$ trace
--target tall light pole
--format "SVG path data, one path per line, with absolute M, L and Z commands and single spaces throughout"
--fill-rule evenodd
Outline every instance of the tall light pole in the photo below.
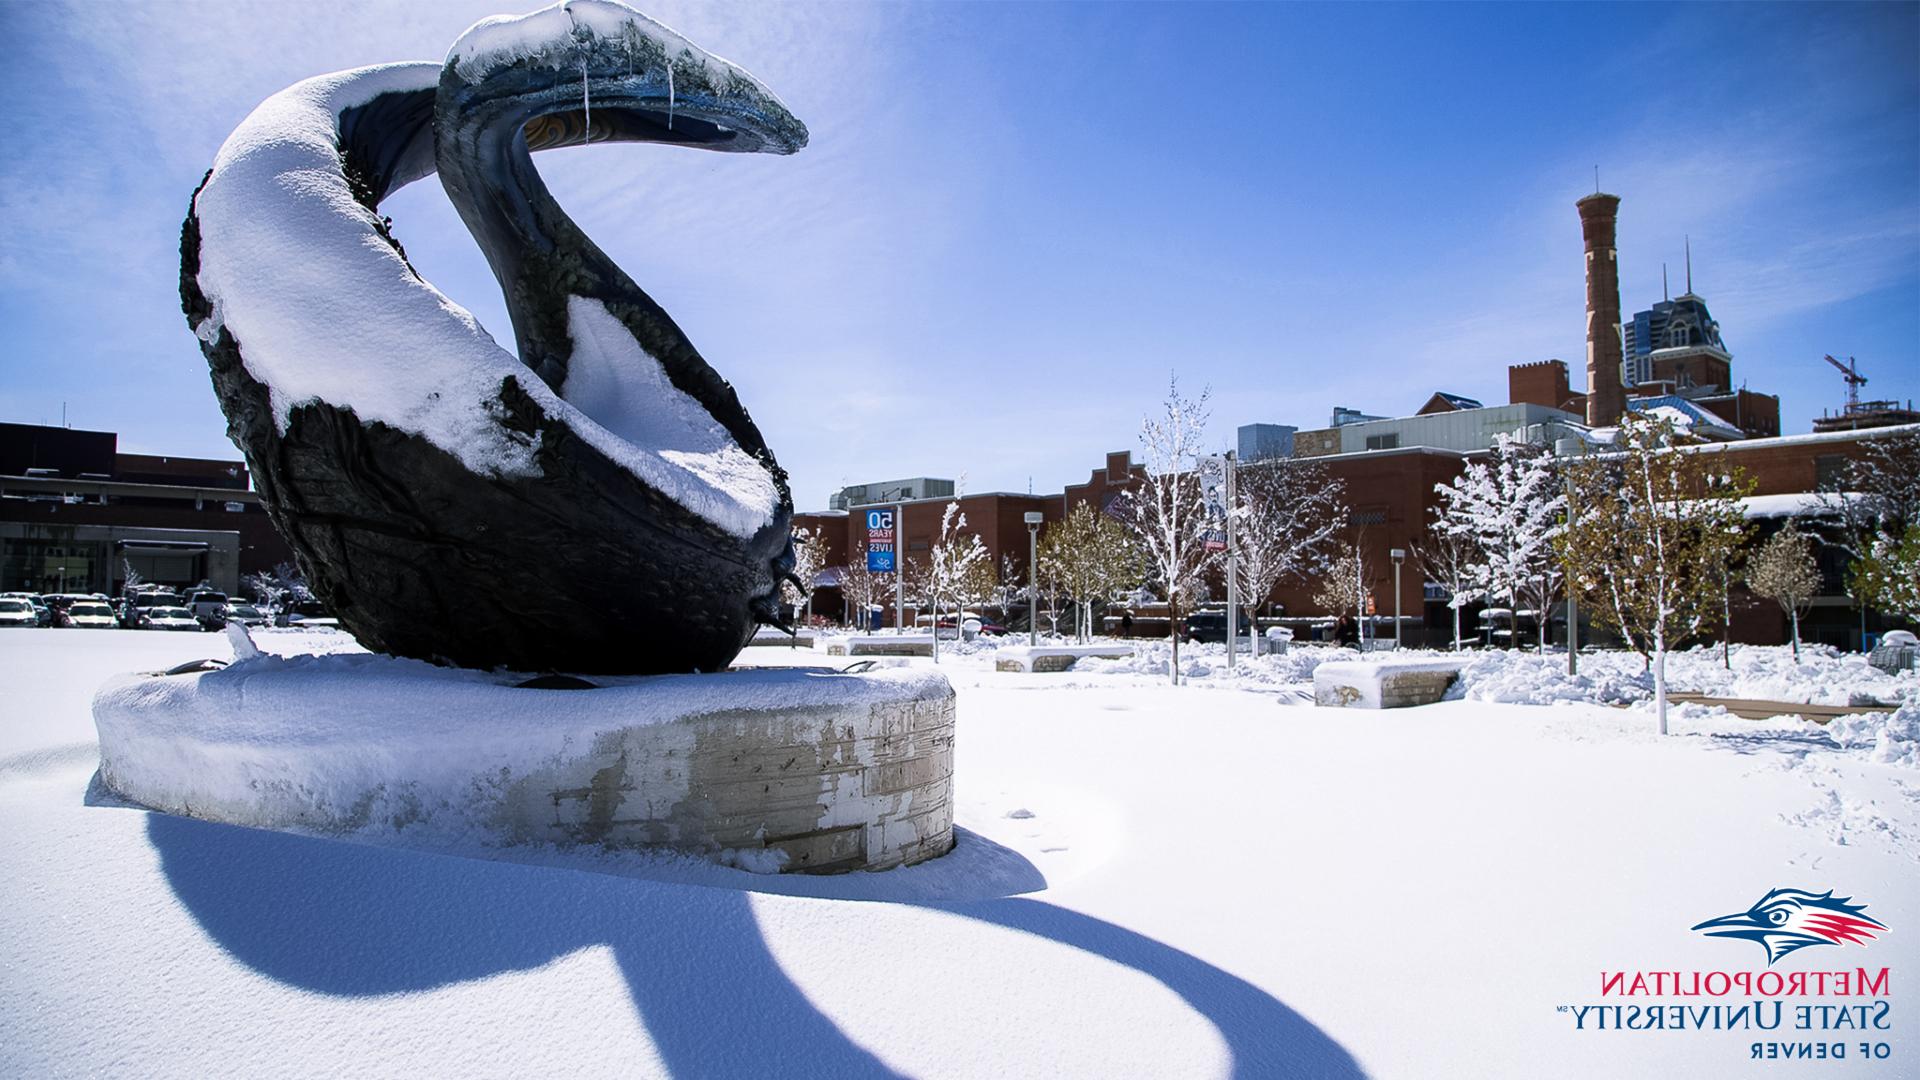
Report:
M 1567 599 L 1567 672 L 1569 677 L 1577 676 L 1579 643 L 1577 588 L 1572 567 L 1571 563 L 1562 569 Z M 1570 530 L 1574 527 L 1576 518 L 1576 492 L 1573 471 L 1567 464 L 1562 464 L 1566 493 L 1566 528 Z M 1581 444 L 1574 438 L 1562 438 L 1556 443 L 1556 456 L 1563 459 L 1571 457 Z
M 1224 478 L 1227 510 L 1225 523 L 1227 570 L 1227 598 L 1226 661 L 1229 674 L 1233 671 L 1237 646 L 1238 616 L 1237 552 L 1234 527 L 1235 507 L 1235 452 L 1229 451 L 1224 454 Z
M 1030 538 L 1029 559 L 1029 640 L 1030 648 L 1037 647 L 1037 536 L 1045 515 L 1038 511 L 1029 511 L 1024 513 L 1024 521 L 1028 529 Z
M 1401 592 L 1401 575 L 1403 562 L 1407 551 L 1402 548 L 1394 548 L 1389 551 L 1394 567 L 1394 614 L 1395 618 L 1394 637 L 1395 650 L 1402 648 Z

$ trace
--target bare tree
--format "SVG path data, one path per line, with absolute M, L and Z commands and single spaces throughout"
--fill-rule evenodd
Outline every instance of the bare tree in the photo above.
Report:
M 1182 397 L 1175 378 L 1170 383 L 1162 414 L 1145 417 L 1139 434 L 1144 456 L 1143 474 L 1115 506 L 1144 554 L 1154 584 L 1165 592 L 1169 607 L 1169 630 L 1172 646 L 1171 681 L 1179 684 L 1180 606 L 1193 594 L 1213 560 L 1206 542 L 1212 527 L 1203 509 L 1201 487 L 1191 470 L 1204 449 L 1204 432 L 1209 413 L 1209 391 L 1203 390 L 1197 400 Z
M 1236 520 L 1234 557 L 1245 593 L 1256 613 L 1280 581 L 1303 576 L 1325 567 L 1328 560 L 1328 548 L 1347 517 L 1344 483 L 1330 475 L 1324 464 L 1310 459 L 1277 459 L 1238 468 L 1236 478 Z M 1254 653 L 1258 655 L 1260 636 L 1250 628 Z
M 1800 644 L 1799 620 L 1817 594 L 1820 583 L 1813 537 L 1794 529 L 1790 523 L 1769 538 L 1749 559 L 1746 576 L 1747 583 L 1756 594 L 1775 600 L 1791 620 L 1793 654 L 1798 659 Z

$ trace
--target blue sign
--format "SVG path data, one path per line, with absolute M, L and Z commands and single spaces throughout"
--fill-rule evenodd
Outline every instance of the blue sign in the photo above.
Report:
M 896 571 L 895 536 L 895 513 L 892 509 L 867 511 L 867 568 L 869 572 L 890 573 Z

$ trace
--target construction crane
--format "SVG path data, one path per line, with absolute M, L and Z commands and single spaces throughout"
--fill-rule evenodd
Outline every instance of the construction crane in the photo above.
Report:
M 1841 371 L 1847 383 L 1847 414 L 1860 412 L 1859 387 L 1867 383 L 1868 379 L 1858 373 L 1855 358 L 1849 357 L 1847 363 L 1843 364 L 1829 353 L 1824 359 L 1830 364 Z

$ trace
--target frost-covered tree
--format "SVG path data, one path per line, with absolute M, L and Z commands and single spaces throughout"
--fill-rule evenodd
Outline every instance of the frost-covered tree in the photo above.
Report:
M 1019 564 L 1011 554 L 1003 554 L 999 567 L 992 603 L 1005 616 L 1009 617 L 1018 600 L 1025 595 L 1027 580 Z
M 955 500 L 946 506 L 937 540 L 930 546 L 925 564 L 924 587 L 933 613 L 934 659 L 938 661 L 939 617 L 943 601 L 949 602 L 958 622 L 960 613 L 968 602 L 977 602 L 992 590 L 992 565 L 988 550 L 978 534 L 965 532 L 966 518 Z
M 1470 567 L 1474 588 L 1492 600 L 1518 608 L 1530 604 L 1537 613 L 1540 648 L 1545 649 L 1547 612 L 1561 575 L 1553 541 L 1560 534 L 1565 497 L 1549 452 L 1503 433 L 1495 436 L 1491 461 L 1470 463 L 1455 482 L 1435 485 L 1439 500 L 1439 517 L 1433 529 L 1443 535 L 1473 538 L 1480 559 Z
M 1913 621 L 1920 621 L 1920 524 L 1907 526 L 1902 536 L 1879 536 L 1852 565 L 1849 576 L 1852 590 L 1867 606 Z
M 1484 563 L 1476 537 L 1470 533 L 1447 533 L 1431 530 L 1412 545 L 1412 552 L 1425 578 L 1447 591 L 1453 618 L 1453 647 L 1457 652 L 1462 646 L 1462 623 L 1463 609 L 1481 598 L 1483 594 L 1477 585 L 1476 568 Z
M 1240 467 L 1236 473 L 1234 558 L 1243 591 L 1256 612 L 1280 581 L 1303 576 L 1325 567 L 1329 549 L 1348 515 L 1343 483 L 1329 474 L 1324 464 L 1310 459 L 1278 459 Z M 1257 656 L 1260 637 L 1252 632 L 1253 648 Z
M 1846 577 L 1849 591 L 1861 606 L 1915 618 L 1914 608 L 1899 608 L 1902 580 L 1899 555 L 1903 549 L 1911 550 L 1910 531 L 1920 527 L 1920 431 L 1908 430 L 1864 438 L 1859 456 L 1822 485 L 1821 510 L 1829 525 L 1821 531 L 1822 541 L 1845 552 L 1853 560 Z
M 796 585 L 792 578 L 782 582 L 782 595 L 801 615 L 800 621 L 803 625 L 811 616 L 811 602 L 818 578 L 824 567 L 825 540 L 822 529 L 809 530 L 803 527 L 792 529 L 793 550 L 795 559 L 792 574 L 804 585 Z
M 1647 660 L 1653 674 L 1660 734 L 1667 731 L 1666 654 L 1708 623 L 1718 609 L 1724 567 L 1745 536 L 1746 524 L 1739 500 L 1752 487 L 1736 469 L 1725 463 L 1721 452 L 1675 448 L 1671 422 L 1630 412 L 1621 425 L 1621 451 L 1589 456 L 1570 465 L 1573 522 L 1558 541 L 1572 584 L 1599 622 L 1615 631 Z
M 275 620 L 293 604 L 311 601 L 314 597 L 297 565 L 290 562 L 281 562 L 270 572 L 258 572 L 244 577 L 242 584 L 267 610 L 268 618 Z
M 848 562 L 840 571 L 840 587 L 844 598 L 854 614 L 855 625 L 865 630 L 871 609 L 891 585 L 890 577 L 872 572 L 867 567 L 867 548 L 865 539 L 856 541 Z
M 1049 549 L 1043 536 L 1038 557 L 1036 578 L 1039 595 L 1035 601 L 1036 608 L 1044 603 L 1044 613 L 1049 623 L 1048 634 L 1054 637 L 1058 637 L 1058 620 L 1061 606 L 1067 595 L 1065 583 L 1066 578 L 1061 553 L 1056 549 Z
M 1863 554 L 1874 541 L 1885 537 L 1898 538 L 1911 526 L 1920 525 L 1920 430 L 1905 430 L 1862 440 L 1860 457 L 1847 463 L 1822 485 L 1821 502 L 1825 515 L 1841 524 L 1829 541 L 1857 556 Z
M 1769 538 L 1747 561 L 1746 580 L 1753 593 L 1776 601 L 1791 620 L 1793 654 L 1798 659 L 1800 646 L 1799 620 L 1817 594 L 1820 582 L 1813 538 L 1788 525 Z
M 1172 683 L 1178 684 L 1182 605 L 1192 596 L 1214 558 L 1205 545 L 1211 527 L 1204 510 L 1200 485 L 1192 470 L 1198 457 L 1205 453 L 1204 432 L 1208 418 L 1210 392 L 1204 389 L 1197 400 L 1182 396 L 1176 379 L 1171 380 L 1161 414 L 1144 417 L 1139 438 L 1143 452 L 1143 474 L 1114 506 L 1144 555 L 1151 582 L 1164 592 L 1168 601 L 1172 658 L 1169 670 Z

